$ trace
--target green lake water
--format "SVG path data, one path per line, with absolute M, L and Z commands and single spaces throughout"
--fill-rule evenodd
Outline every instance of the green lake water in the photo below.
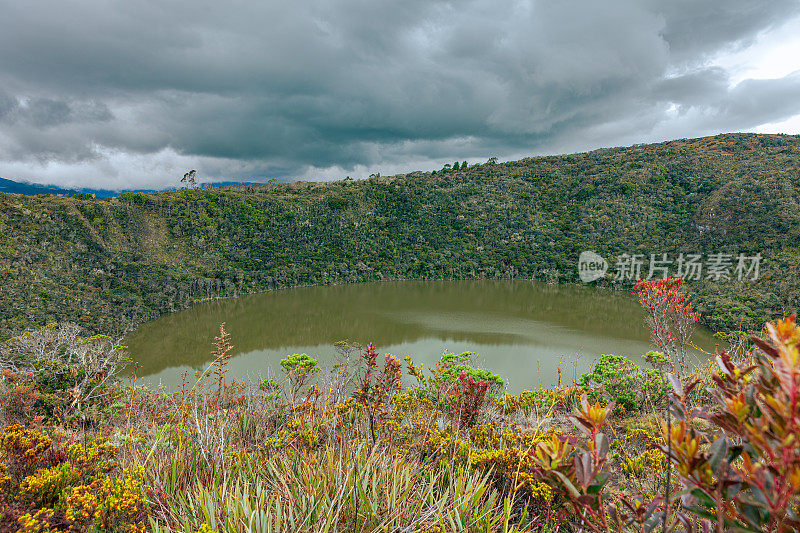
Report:
M 641 363 L 641 355 L 652 349 L 641 308 L 632 294 L 576 285 L 549 285 L 537 282 L 519 281 L 409 281 L 298 288 L 204 303 L 142 325 L 124 340 L 138 366 L 139 381 L 152 386 L 179 387 L 184 376 L 204 367 L 211 359 L 213 337 L 219 333 L 219 324 L 225 321 L 233 346 L 228 376 L 256 381 L 280 375 L 280 359 L 295 353 L 305 353 L 317 359 L 324 370 L 338 362 L 334 343 L 343 340 L 365 344 L 372 342 L 381 353 L 390 353 L 402 360 L 406 355 L 430 368 L 445 350 L 458 353 L 469 351 L 476 352 L 475 364 L 490 369 L 505 379 L 509 392 L 556 384 L 560 365 L 564 384 L 589 369 L 601 354 L 613 353 Z M 693 340 L 698 347 L 713 352 L 715 342 L 709 331 L 698 327 Z

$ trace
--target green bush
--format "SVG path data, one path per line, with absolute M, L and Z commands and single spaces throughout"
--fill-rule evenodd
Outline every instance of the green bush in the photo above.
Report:
M 75 199 L 86 200 L 91 200 L 95 199 L 95 195 L 94 194 L 86 193 L 80 193 L 80 192 L 72 195 L 71 197 Z
M 348 201 L 344 198 L 336 196 L 331 196 L 327 200 L 328 207 L 332 210 L 342 210 L 348 207 Z
M 596 193 L 596 188 L 591 185 L 585 185 L 579 189 L 575 195 L 575 199 L 579 201 L 585 200 L 593 197 Z
M 280 385 L 272 379 L 267 379 L 262 381 L 259 385 L 259 390 L 269 392 L 279 389 Z
M 652 365 L 656 369 L 662 369 L 670 365 L 670 361 L 669 356 L 668 356 L 662 352 L 658 351 L 651 350 L 642 356 L 644 360 Z
M 615 187 L 615 191 L 619 194 L 626 195 L 630 194 L 635 188 L 635 184 L 628 182 L 622 182 Z
M 482 368 L 476 368 L 467 363 L 478 354 L 469 351 L 459 354 L 455 354 L 447 351 L 440 359 L 439 365 L 442 370 L 440 375 L 443 382 L 448 383 L 457 380 L 462 372 L 477 381 L 483 379 L 489 381 L 492 388 L 501 388 L 504 383 L 503 379 L 489 370 Z
M 299 389 L 308 378 L 319 371 L 318 361 L 304 353 L 300 354 L 294 354 L 280 361 L 281 367 L 288 375 L 294 390 Z
M 86 374 L 86 368 L 77 365 L 72 365 L 60 360 L 54 359 L 39 363 L 36 368 L 37 372 L 34 375 L 34 381 L 38 390 L 45 394 L 61 392 L 70 388 L 83 381 Z
M 148 205 L 155 203 L 154 199 L 147 195 L 143 193 L 136 193 L 127 192 L 120 194 L 117 198 L 122 202 L 143 206 Z
M 634 413 L 639 411 L 638 391 L 641 387 L 641 371 L 633 362 L 624 357 L 611 354 L 602 354 L 592 372 L 582 375 L 580 384 L 587 392 L 594 384 L 599 385 L 605 396 L 607 401 L 613 401 L 627 412 Z

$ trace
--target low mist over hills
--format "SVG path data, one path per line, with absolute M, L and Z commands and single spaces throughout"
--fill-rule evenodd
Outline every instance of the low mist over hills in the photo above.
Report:
M 798 309 L 800 136 L 733 134 L 476 166 L 355 181 L 234 186 L 150 193 L 124 193 L 112 198 L 0 195 L 0 338 L 49 322 L 69 319 L 96 331 L 115 331 L 204 299 L 302 285 L 414 278 L 532 278 L 554 282 L 578 282 L 577 256 L 591 249 L 610 261 L 620 254 L 741 254 L 763 256 L 759 280 L 697 280 L 686 285 L 711 326 L 728 329 L 756 327 L 767 319 Z M 630 288 L 631 280 L 615 281 L 608 276 L 594 283 Z

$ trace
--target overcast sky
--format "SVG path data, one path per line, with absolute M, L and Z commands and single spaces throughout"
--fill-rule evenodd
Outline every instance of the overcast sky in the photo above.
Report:
M 69 186 L 124 188 L 175 186 L 184 172 L 196 168 L 202 180 L 264 180 L 270 177 L 328 179 L 435 169 L 455 160 L 482 162 L 494 155 L 502 160 L 736 131 L 800 133 L 800 0 L 584 0 L 515 1 L 497 0 L 314 0 L 280 1 L 133 0 L 81 1 L 0 0 L 0 177 Z

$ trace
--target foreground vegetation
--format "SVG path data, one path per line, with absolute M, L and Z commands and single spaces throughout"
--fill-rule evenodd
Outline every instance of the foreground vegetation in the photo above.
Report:
M 591 249 L 612 262 L 618 254 L 698 253 L 763 254 L 764 260 L 758 282 L 700 280 L 687 285 L 708 324 L 719 330 L 749 330 L 798 309 L 798 270 L 800 227 L 800 137 L 780 135 L 733 134 L 508 162 L 444 168 L 439 172 L 324 183 L 292 183 L 204 190 L 191 189 L 155 194 L 127 193 L 104 201 L 80 194 L 72 198 L 0 194 L 0 341 L 52 322 L 73 322 L 95 333 L 111 333 L 201 300 L 300 285 L 346 283 L 372 280 L 518 277 L 557 282 L 577 282 L 577 255 Z M 631 281 L 617 284 L 629 289 Z
M 435 368 L 425 369 L 374 349 L 339 343 L 341 364 L 322 370 L 308 354 L 294 354 L 281 362 L 286 379 L 255 384 L 230 381 L 225 376 L 232 341 L 222 325 L 213 345 L 214 360 L 176 391 L 148 390 L 112 377 L 124 354 L 108 337 L 81 337 L 73 326 L 54 326 L 13 339 L 2 346 L 0 359 L 5 367 L 0 404 L 5 429 L 0 433 L 0 528 L 4 531 L 194 532 L 273 531 L 437 532 L 586 531 L 795 531 L 799 527 L 800 467 L 800 329 L 793 316 L 768 325 L 766 339 L 733 336 L 729 351 L 715 355 L 715 361 L 690 373 L 680 359 L 698 315 L 682 291 L 682 279 L 637 284 L 639 298 L 647 310 L 656 350 L 644 354 L 650 370 L 613 355 L 603 356 L 589 375 L 562 387 L 504 394 L 502 377 L 471 365 L 470 354 L 445 353 Z

